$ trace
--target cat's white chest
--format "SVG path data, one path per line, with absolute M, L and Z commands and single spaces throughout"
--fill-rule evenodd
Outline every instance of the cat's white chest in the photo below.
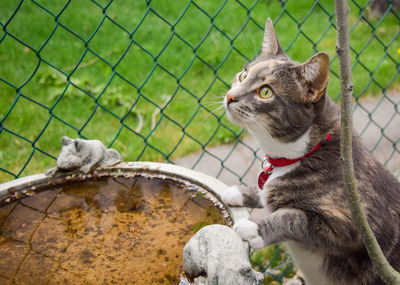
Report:
M 264 185 L 263 190 L 259 192 L 261 202 L 262 202 L 264 208 L 268 210 L 269 211 L 268 207 L 266 204 L 266 198 L 268 194 L 268 185 L 274 180 L 288 173 L 293 170 L 300 165 L 300 161 L 297 162 L 283 167 L 274 167 L 272 172 L 268 179 Z
M 324 267 L 324 261 L 323 254 L 316 250 L 312 250 L 301 244 L 294 241 L 288 241 L 284 243 L 286 248 L 290 254 L 293 258 L 295 263 L 300 269 L 304 276 L 306 280 L 306 285 L 318 285 L 322 284 L 327 285 L 341 285 L 341 283 L 332 281 L 327 275 L 327 273 Z

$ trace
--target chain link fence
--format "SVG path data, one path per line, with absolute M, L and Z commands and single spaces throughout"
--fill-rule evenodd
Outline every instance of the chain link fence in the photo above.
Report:
M 125 161 L 148 160 L 177 163 L 184 157 L 191 157 L 182 164 L 197 170 L 206 159 L 212 158 L 213 170 L 211 174 L 221 179 L 227 172 L 230 184 L 245 183 L 254 177 L 253 165 L 257 169 L 261 157 L 255 144 L 245 136 L 245 132 L 227 120 L 221 107 L 223 98 L 235 73 L 260 52 L 264 23 L 268 16 L 272 18 L 282 46 L 292 59 L 303 62 L 317 51 L 327 51 L 331 59 L 331 74 L 328 93 L 335 100 L 340 100 L 337 57 L 335 52 L 336 34 L 333 1 L 284 0 L 236 0 L 182 1 L 144 0 L 130 1 L 96 0 L 19 1 L 7 0 L 0 3 L 0 182 L 39 172 L 54 166 L 62 135 L 100 140 L 119 151 Z M 384 11 L 374 12 L 369 1 L 350 0 L 351 46 L 355 92 L 355 126 L 372 152 L 398 177 L 400 168 L 399 131 L 400 14 L 389 1 L 374 1 L 386 3 Z M 270 255 L 272 261 L 265 263 L 254 253 L 253 260 L 258 260 L 259 268 L 280 282 L 291 267 L 279 250 L 273 250 Z M 230 161 L 236 153 L 246 151 L 249 165 L 238 169 Z M 279 260 L 285 269 L 276 271 L 274 260 Z M 223 152 L 215 151 L 219 145 L 225 145 Z

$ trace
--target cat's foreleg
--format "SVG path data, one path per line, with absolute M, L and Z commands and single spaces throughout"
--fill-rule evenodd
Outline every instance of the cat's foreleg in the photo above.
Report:
M 260 200 L 259 194 L 260 192 L 257 186 L 232 186 L 226 190 L 222 196 L 222 201 L 226 204 L 230 206 L 241 206 L 253 208 L 262 208 L 263 206 Z
M 307 215 L 306 212 L 296 209 L 285 208 L 277 210 L 269 214 L 260 220 L 256 222 L 246 219 L 241 219 L 235 223 L 233 229 L 240 235 L 242 239 L 248 241 L 252 248 L 257 249 L 273 244 L 286 241 L 295 241 L 309 246 L 313 248 L 317 248 L 324 249 L 324 251 L 334 253 L 354 250 L 360 248 L 362 245 L 359 235 L 356 234 L 356 230 L 349 224 L 336 225 L 337 227 L 335 230 L 322 219 L 313 215 Z
M 246 219 L 241 219 L 235 223 L 233 229 L 240 235 L 242 239 L 248 241 L 251 247 L 255 249 L 259 249 L 272 244 L 285 241 L 294 237 L 306 235 L 307 223 L 306 215 L 302 211 L 294 209 L 279 209 L 263 218 L 261 221 L 256 222 Z

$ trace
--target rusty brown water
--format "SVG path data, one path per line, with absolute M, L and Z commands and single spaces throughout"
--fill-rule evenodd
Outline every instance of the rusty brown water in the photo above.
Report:
M 182 185 L 158 179 L 136 178 L 108 178 L 79 184 L 70 184 L 43 191 L 29 197 L 4 205 L 0 209 L 0 284 L 14 283 L 19 284 L 177 284 L 181 267 L 181 256 L 184 245 L 201 226 L 214 223 L 224 223 L 223 217 L 211 202 L 197 193 L 184 190 Z

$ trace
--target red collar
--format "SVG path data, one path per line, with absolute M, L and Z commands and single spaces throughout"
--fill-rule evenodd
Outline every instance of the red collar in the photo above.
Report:
M 267 156 L 266 154 L 266 158 L 265 158 L 262 163 L 262 167 L 263 171 L 259 174 L 258 181 L 258 185 L 260 189 L 261 190 L 262 190 L 264 185 L 268 179 L 273 170 L 273 167 L 280 167 L 287 166 L 294 163 L 299 161 L 308 156 L 314 152 L 325 143 L 331 139 L 331 134 L 328 134 L 324 142 L 321 142 L 316 145 L 313 149 L 301 157 L 295 159 L 281 158 L 274 159 Z M 269 164 L 269 166 L 264 166 L 267 161 Z

